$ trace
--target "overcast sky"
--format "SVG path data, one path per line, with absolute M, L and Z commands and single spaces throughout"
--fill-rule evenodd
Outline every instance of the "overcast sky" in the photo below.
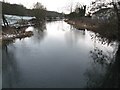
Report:
M 33 3 L 34 4 L 37 2 L 39 2 L 43 4 L 47 9 L 47 10 L 54 11 L 63 12 L 68 13 L 70 11 L 68 7 L 69 6 L 70 6 L 72 2 L 74 5 L 79 2 L 80 3 L 85 5 L 89 5 L 92 0 L 4 0 L 6 2 L 14 3 L 19 4 L 21 4 L 28 8 L 32 8 L 33 7 Z M 1 1 L 3 1 L 3 0 L 0 0 Z

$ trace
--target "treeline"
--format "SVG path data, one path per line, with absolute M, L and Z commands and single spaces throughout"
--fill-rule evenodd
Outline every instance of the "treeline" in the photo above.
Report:
M 28 9 L 22 5 L 12 4 L 1 2 L 0 3 L 2 3 L 2 12 L 3 14 L 12 15 L 25 16 L 33 16 L 32 10 L 30 9 Z
M 12 4 L 3 2 L 0 2 L 1 3 L 2 3 L 2 12 L 3 14 L 12 15 L 25 16 L 34 16 L 42 18 L 45 17 L 60 17 L 63 15 L 60 13 L 52 11 L 48 11 L 44 9 L 39 9 L 38 11 L 38 7 L 36 10 L 35 8 L 31 9 L 27 9 L 25 6 L 16 4 Z
M 66 15 L 67 18 L 73 19 L 77 18 L 77 19 L 85 16 L 86 10 L 86 5 L 84 5 L 80 7 L 76 7 L 74 11 L 69 14 Z

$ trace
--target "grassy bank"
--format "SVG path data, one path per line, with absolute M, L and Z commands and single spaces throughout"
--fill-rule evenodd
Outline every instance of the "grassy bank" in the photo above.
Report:
M 117 22 L 115 21 L 108 21 L 110 22 L 106 21 L 94 20 L 90 18 L 82 18 L 80 19 L 73 19 L 65 20 L 66 23 L 67 21 L 67 23 L 72 25 L 76 28 L 80 30 L 81 29 L 86 29 L 92 31 L 96 32 L 94 33 L 99 33 L 101 37 L 105 37 L 108 38 L 112 40 L 117 40 L 115 39 L 120 40 L 118 33 Z
M 68 22 L 66 23 L 73 25 L 75 28 L 80 29 L 90 29 L 95 30 L 98 26 L 99 25 L 94 22 L 96 21 L 90 21 L 90 19 L 72 19 L 68 20 L 65 20 L 65 22 Z

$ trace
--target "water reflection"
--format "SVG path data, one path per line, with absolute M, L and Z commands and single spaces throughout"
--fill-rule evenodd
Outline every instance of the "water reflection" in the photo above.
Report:
M 65 36 L 66 41 L 69 45 L 73 46 L 73 44 L 78 43 L 79 39 L 84 40 L 85 38 L 85 30 L 80 30 L 80 31 L 72 27 L 72 29 L 70 26 L 70 31 L 66 31 Z
M 44 23 L 41 23 L 41 25 L 37 26 L 34 27 L 34 38 L 33 36 L 34 41 L 39 42 L 44 38 L 46 34 L 45 29 L 46 31 L 46 22 L 42 22 Z
M 115 56 L 114 60 L 115 61 L 109 64 L 105 62 L 107 61 L 103 59 L 105 58 L 103 58 L 102 62 L 101 59 L 100 60 L 98 56 L 97 60 L 98 58 L 97 64 L 96 62 L 93 64 L 92 65 L 89 69 L 86 70 L 85 76 L 87 77 L 86 82 L 87 80 L 87 86 L 85 87 L 90 88 L 119 88 L 120 86 L 120 69 L 119 71 L 120 65 L 120 60 L 119 62 L 120 58 L 120 53 L 119 48 Z M 92 59 L 95 60 L 97 59 Z M 105 64 L 104 66 L 102 65 Z M 99 70 L 98 68 L 99 66 Z
M 4 87 L 16 88 L 20 87 L 27 88 L 77 88 L 83 88 L 88 87 L 86 88 L 101 87 L 109 87 L 111 81 L 118 82 L 119 78 L 117 79 L 119 76 L 119 58 L 120 53 L 118 47 L 119 43 L 117 42 L 112 42 L 108 44 L 108 43 L 107 39 L 102 40 L 94 33 L 90 31 L 84 30 L 78 30 L 69 25 L 63 21 L 56 21 L 52 22 L 46 22 L 42 25 L 38 27 L 30 27 L 33 29 L 34 35 L 34 36 L 20 40 L 15 40 L 15 42 L 3 48 L 3 71 L 4 69 L 3 79 L 4 83 L 3 84 Z M 116 74 L 116 78 L 111 78 L 109 77 L 114 77 L 115 75 Z
M 3 70 L 2 75 L 3 73 L 2 78 L 3 79 L 2 83 L 3 87 L 2 85 L 3 89 L 4 87 L 9 88 L 13 88 L 11 87 L 17 86 L 18 83 L 20 79 L 19 78 L 20 72 L 19 74 L 18 63 L 17 64 L 15 56 L 14 52 L 9 51 L 8 48 L 9 47 L 3 46 L 2 51 L 2 59 L 3 57 L 2 66 L 2 72 Z
M 91 67 L 93 68 L 87 69 L 87 70 L 85 74 L 88 77 L 87 82 L 87 86 L 85 87 L 90 88 L 119 88 L 120 84 L 120 72 L 119 67 L 120 69 L 120 63 L 118 59 L 120 59 L 120 55 L 119 57 L 120 53 L 119 48 L 120 48 L 119 43 L 117 43 L 109 41 L 109 39 L 98 37 L 95 36 L 94 39 L 92 34 L 92 39 L 95 40 L 95 46 L 93 50 L 94 51 L 90 51 L 90 55 L 92 58 L 94 63 L 93 63 Z M 101 45 L 103 45 L 107 44 L 107 46 L 114 46 L 114 48 L 111 53 L 110 49 L 109 51 L 108 49 L 106 53 L 105 50 L 102 48 L 100 48 L 96 45 L 96 40 L 97 42 L 97 43 L 101 43 Z M 97 68 L 98 66 L 99 68 L 99 69 Z M 97 40 L 96 39 L 97 37 Z
M 118 49 L 115 56 L 115 61 L 111 64 L 108 66 L 106 74 L 104 77 L 104 80 L 102 84 L 102 87 L 109 88 L 120 88 L 120 68 L 119 70 L 120 66 L 120 46 L 119 44 Z

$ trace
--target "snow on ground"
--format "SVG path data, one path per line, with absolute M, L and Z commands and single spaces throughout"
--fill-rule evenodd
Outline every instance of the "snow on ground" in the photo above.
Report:
M 26 16 L 22 16 L 10 15 L 5 15 L 6 18 L 9 24 L 9 25 L 14 26 L 14 24 L 21 20 L 29 20 L 35 18 L 35 17 Z M 3 21 L 2 24 L 3 26 Z
M 24 31 L 33 31 L 35 29 L 33 27 L 29 27 Z

